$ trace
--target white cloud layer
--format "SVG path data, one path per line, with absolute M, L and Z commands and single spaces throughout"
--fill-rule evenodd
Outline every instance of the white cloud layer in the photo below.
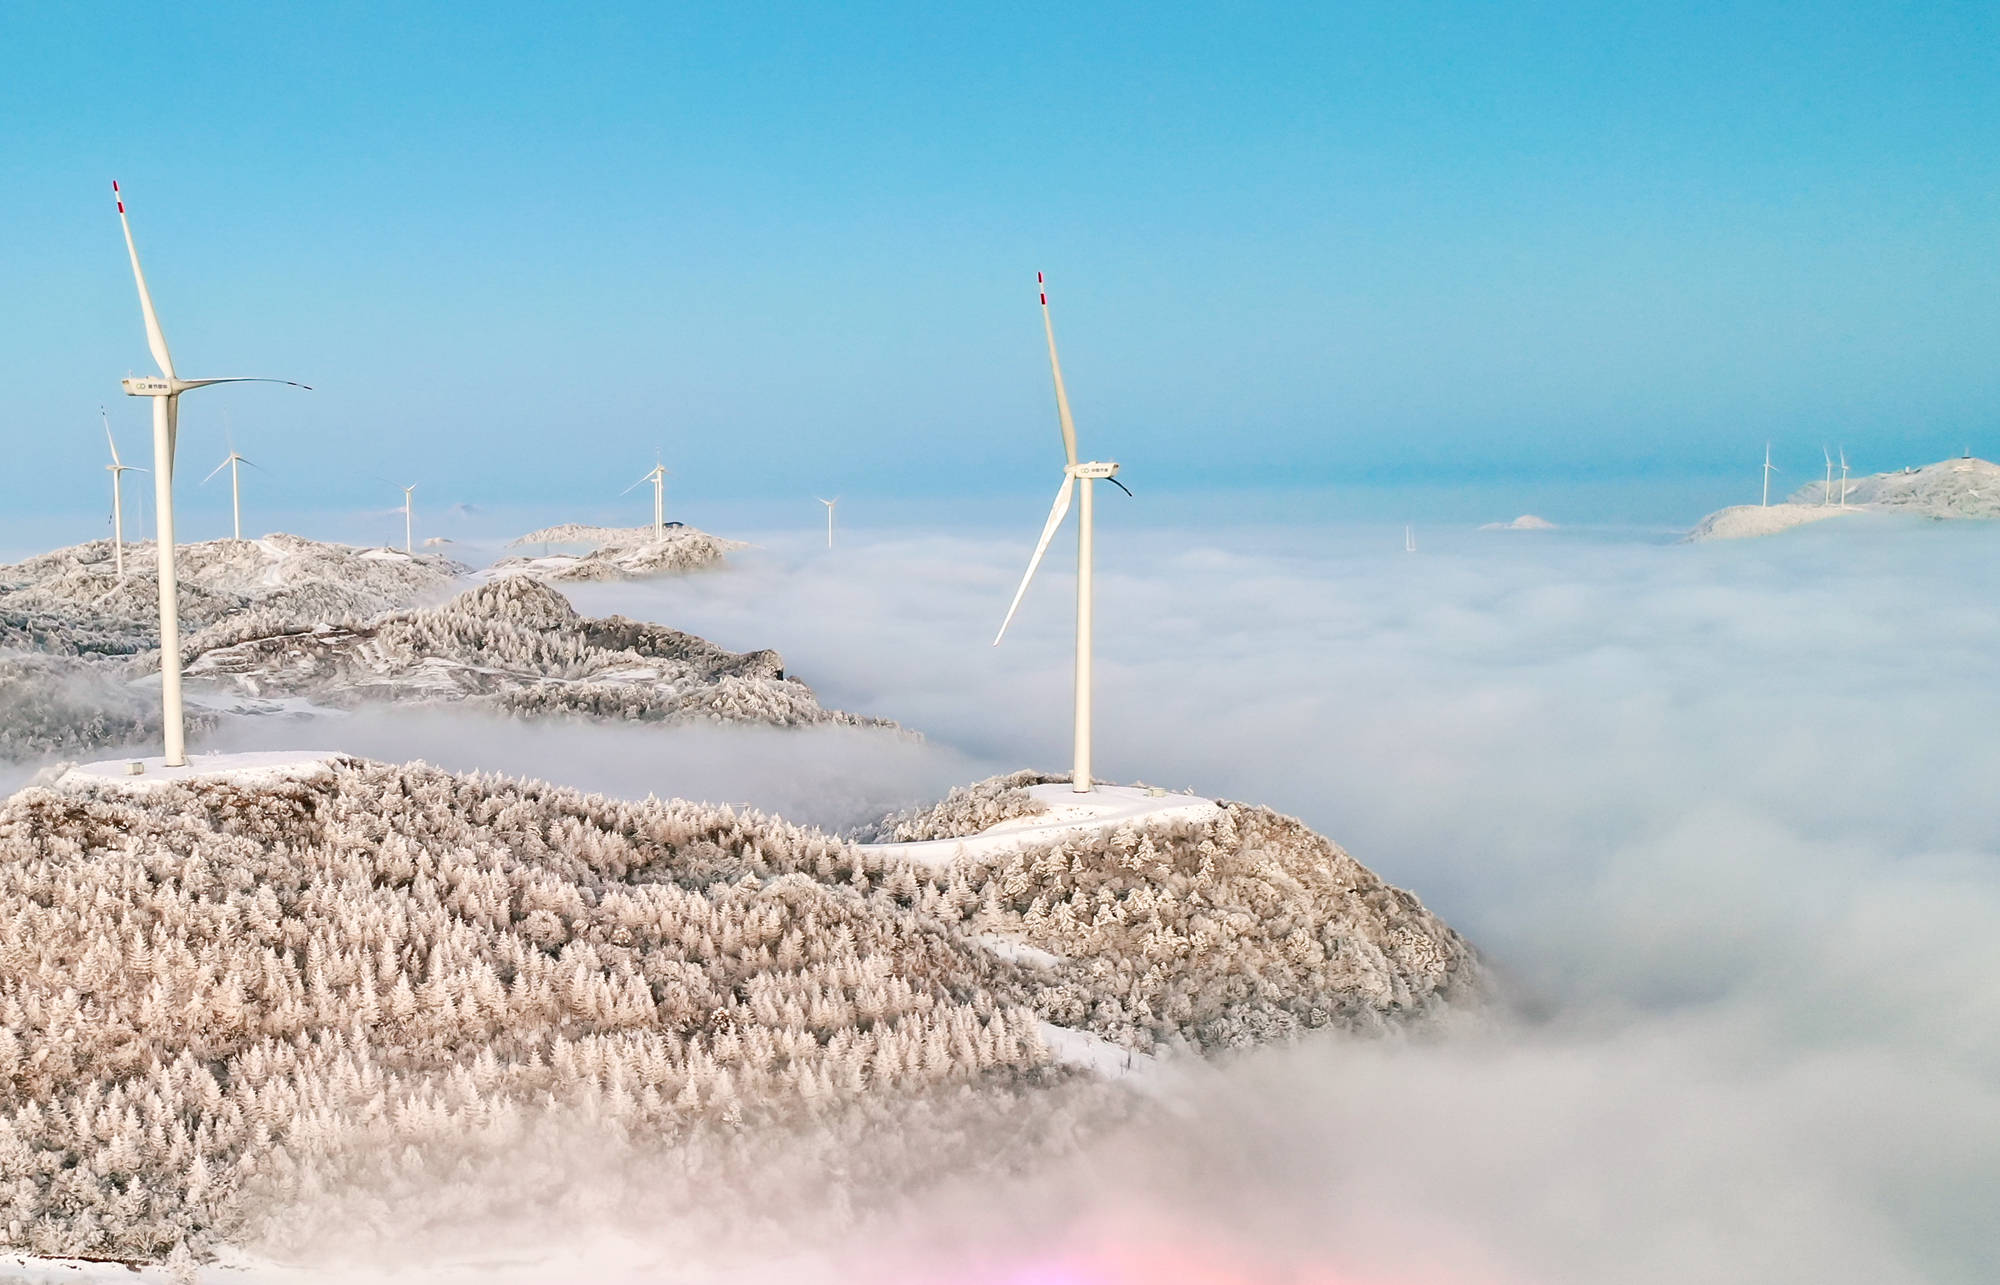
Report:
M 1611 533 L 1418 533 L 1421 553 L 1402 554 L 1401 527 L 1132 531 L 1110 520 L 1100 539 L 1099 772 L 1268 804 L 1300 816 L 1446 915 L 1516 984 L 1521 1010 L 1435 1040 L 1320 1045 L 1247 1057 L 1196 1087 L 1192 1106 L 1050 1175 L 937 1202 L 872 1252 L 874 1279 L 1204 1281 L 1198 1260 L 1258 1264 L 1249 1279 L 1367 1282 L 1994 1281 L 2000 1269 L 2000 735 L 2000 530 L 1960 523 L 1807 530 L 1769 541 L 1688 547 Z M 738 800 L 835 826 L 1000 769 L 1067 764 L 1070 592 L 1060 544 L 1004 646 L 989 645 L 1033 535 L 1018 536 L 853 537 L 835 552 L 774 538 L 726 573 L 569 591 L 580 611 L 646 616 L 738 649 L 774 645 L 828 705 L 896 719 L 929 735 L 925 744 L 854 730 L 589 728 L 389 711 L 299 728 L 230 728 L 234 745 L 306 738 L 371 755 L 521 772 L 600 789 Z M 1148 1248 L 1170 1247 L 1182 1267 L 1142 1267 Z
M 1599 533 L 1427 535 L 1405 556 L 1398 529 L 1106 533 L 1099 602 L 1099 757 L 1103 772 L 1271 804 L 1301 816 L 1440 910 L 1518 984 L 1524 1012 L 1444 1042 L 1329 1045 L 1250 1058 L 1210 1084 L 1197 1111 L 1135 1147 L 1143 1161 L 1087 1165 L 1064 1207 L 1086 1241 L 1146 1209 L 1216 1240 L 1385 1281 L 1978 1281 L 2000 1272 L 2000 830 L 2000 530 L 1916 522 L 1700 548 Z M 832 704 L 898 719 L 984 763 L 1059 767 L 1067 761 L 1069 580 L 1038 585 L 1004 646 L 989 647 L 1026 543 L 935 537 L 816 552 L 774 548 L 729 574 L 580 591 L 578 607 L 660 618 L 732 646 L 773 645 Z

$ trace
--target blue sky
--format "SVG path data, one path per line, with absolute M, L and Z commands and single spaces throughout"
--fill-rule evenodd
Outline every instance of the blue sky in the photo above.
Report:
M 182 475 L 189 487 L 221 454 L 225 407 L 243 450 L 327 505 L 392 503 L 387 481 L 421 480 L 440 502 L 584 504 L 638 476 L 662 447 L 682 489 L 717 496 L 1051 491 L 1058 454 L 1032 278 L 1045 268 L 1086 453 L 1121 459 L 1135 484 L 1176 490 L 1706 478 L 1754 465 L 1768 435 L 1796 482 L 1816 468 L 1821 441 L 1844 441 L 1863 470 L 2000 447 L 2000 186 L 2000 12 L 1987 5 L 1328 5 L 1169 13 L 1142 6 L 553 7 L 489 5 L 151 8 L 12 6 L 0 12 L 0 331 L 11 388 L 0 504 L 18 514 L 99 506 L 98 404 L 139 450 L 145 413 L 114 381 L 149 364 L 107 185 L 119 177 L 181 372 L 292 376 L 318 390 L 216 390 L 186 400 Z

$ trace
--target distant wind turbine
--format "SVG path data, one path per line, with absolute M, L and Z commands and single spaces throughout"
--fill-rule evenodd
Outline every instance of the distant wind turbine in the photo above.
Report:
M 1767 441 L 1762 477 L 1763 481 L 1763 492 L 1762 505 L 1768 508 L 1769 502 L 1770 477 L 1773 472 L 1780 471 L 1771 461 L 1771 443 Z
M 1405 540 L 1405 553 L 1413 553 L 1416 551 L 1412 525 L 1406 523 Z
M 405 546 L 405 554 L 413 554 L 413 507 L 412 496 L 417 484 L 412 484 L 401 488 L 405 495 L 404 512 L 406 533 Z
M 1849 473 L 1849 465 L 1842 445 L 1839 449 L 1839 464 L 1841 475 L 1840 507 L 1845 508 L 1849 489 L 1848 481 Z
M 1093 481 L 1105 479 L 1131 494 L 1124 484 L 1116 481 L 1117 462 L 1079 462 L 1075 429 L 1063 382 L 1042 273 L 1036 273 L 1066 461 L 1064 478 L 1029 565 L 993 645 L 999 645 L 1056 531 L 1066 515 L 1078 482 L 1082 482 L 1079 515 L 1075 688 L 1073 792 L 1091 792 L 1092 634 Z
M 1823 505 L 1832 504 L 1832 487 L 1833 459 L 1830 452 L 1823 444 L 1823 455 L 1826 461 L 1826 479 L 1823 494 Z
M 256 465 L 235 451 L 232 440 L 228 447 L 228 453 L 223 461 L 202 480 L 203 484 L 212 479 L 226 467 L 231 470 L 233 538 L 238 541 L 242 540 L 240 512 L 240 480 L 239 465 L 246 464 Z
M 179 398 L 186 391 L 216 384 L 242 382 L 274 382 L 307 389 L 294 381 L 248 377 L 181 379 L 177 374 L 143 274 L 118 184 L 113 181 L 113 192 L 134 275 L 150 351 L 162 371 L 158 377 L 127 377 L 121 382 L 128 395 L 153 399 L 155 506 L 159 602 L 164 764 L 170 767 L 186 766 L 177 601 L 177 575 L 172 504 L 172 490 Z
M 834 546 L 835 508 L 839 497 L 828 499 L 816 497 L 827 508 L 827 547 L 831 550 Z
M 664 479 L 671 474 L 656 460 L 655 468 L 626 488 L 621 494 L 626 494 L 641 485 L 652 482 L 654 490 L 654 538 L 656 542 L 664 539 Z
M 121 481 L 123 471 L 148 471 L 137 466 L 123 466 L 117 450 L 115 440 L 108 422 L 108 412 L 100 406 L 101 413 L 113 463 L 106 466 L 113 479 L 113 533 L 115 574 L 121 581 L 124 576 Z

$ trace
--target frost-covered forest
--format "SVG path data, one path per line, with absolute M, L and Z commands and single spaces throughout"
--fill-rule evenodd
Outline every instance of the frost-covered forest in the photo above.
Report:
M 7 1243 L 39 1253 L 156 1260 L 205 1255 L 224 1243 L 282 1252 L 335 1228 L 348 1237 L 414 1217 L 396 1195 L 422 1187 L 428 1217 L 491 1213 L 534 1196 L 515 1157 L 584 1134 L 696 1182 L 792 1147 L 852 1144 L 856 1164 L 903 1176 L 954 1154 L 920 1140 L 1002 1118 L 1023 1096 L 1114 1113 L 1116 1097 L 1052 1054 L 1052 1024 L 1135 1051 L 1187 1057 L 1331 1024 L 1374 1030 L 1483 993 L 1479 964 L 1450 928 L 1294 820 L 1232 804 L 1215 824 L 1104 834 L 944 870 L 924 869 L 773 818 L 677 801 L 624 802 L 526 783 L 346 760 L 324 775 L 260 788 L 216 780 L 137 791 L 57 779 L 0 804 L 0 1190 Z M 1004 777 L 974 791 L 999 799 L 1021 783 Z
M 876 722 L 821 708 L 808 686 L 786 674 L 776 651 L 731 653 L 693 635 L 621 617 L 581 617 L 561 594 L 532 576 L 499 577 L 436 607 L 393 611 L 366 621 L 301 628 L 280 615 L 246 613 L 196 635 L 189 643 L 188 682 L 256 701 L 299 695 L 323 704 L 350 705 L 369 700 L 476 703 L 521 713 L 570 713 L 621 719 L 753 722 L 783 726 Z

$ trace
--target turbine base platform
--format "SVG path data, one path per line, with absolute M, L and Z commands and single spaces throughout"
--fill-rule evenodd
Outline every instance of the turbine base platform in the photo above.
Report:
M 1197 796 L 1129 786 L 1096 785 L 1089 792 L 1077 792 L 1067 782 L 1027 786 L 1027 794 L 1046 806 L 1046 811 L 1003 821 L 976 835 L 906 843 L 859 844 L 864 850 L 929 867 L 945 867 L 962 858 L 1003 854 L 1082 834 L 1169 822 L 1202 823 L 1218 819 L 1223 811 L 1216 802 Z
M 336 751 L 271 751 L 239 753 L 189 754 L 186 766 L 167 767 L 162 756 L 102 760 L 68 767 L 51 785 L 55 790 L 86 791 L 113 788 L 147 791 L 171 785 L 222 782 L 253 786 L 265 786 L 328 775 L 346 755 Z

